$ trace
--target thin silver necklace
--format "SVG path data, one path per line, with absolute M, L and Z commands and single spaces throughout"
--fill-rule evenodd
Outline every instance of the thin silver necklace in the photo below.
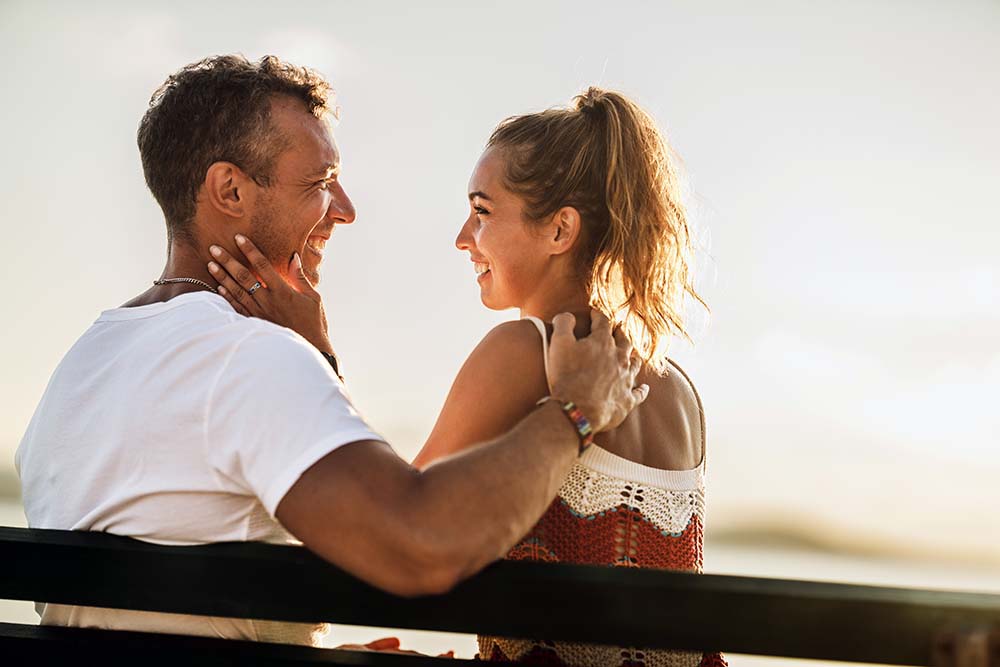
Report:
M 205 282 L 194 278 L 181 277 L 179 278 L 171 278 L 154 280 L 152 284 L 156 286 L 177 283 L 189 283 L 204 287 L 214 293 L 217 293 L 217 289 Z

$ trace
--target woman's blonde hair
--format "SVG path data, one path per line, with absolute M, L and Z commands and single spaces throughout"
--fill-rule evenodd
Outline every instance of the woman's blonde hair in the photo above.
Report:
M 625 329 L 638 354 L 659 374 L 668 368 L 665 350 L 671 336 L 676 333 L 690 339 L 682 323 L 686 295 L 705 305 L 692 285 L 692 241 L 676 165 L 669 148 L 651 116 L 622 94 L 593 87 L 575 97 L 571 108 L 559 108 L 505 119 L 494 131 L 488 143 L 504 156 L 506 185 L 525 200 L 525 216 L 538 222 L 567 205 L 578 210 L 584 227 L 577 256 L 593 305 Z

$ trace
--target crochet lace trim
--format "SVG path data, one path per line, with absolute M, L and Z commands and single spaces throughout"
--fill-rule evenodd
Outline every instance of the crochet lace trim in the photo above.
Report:
M 693 485 L 687 489 L 669 490 L 646 484 L 600 473 L 585 466 L 589 462 L 582 458 L 573 467 L 559 492 L 560 497 L 574 514 L 583 517 L 599 515 L 624 504 L 637 510 L 662 532 L 676 536 L 683 532 L 695 515 L 704 523 L 704 489 L 702 476 L 691 474 Z
M 704 458 L 696 468 L 685 470 L 668 470 L 651 467 L 626 459 L 606 450 L 595 444 L 588 449 L 577 462 L 583 467 L 608 476 L 624 480 L 629 480 L 660 489 L 682 491 L 704 486 L 705 468 Z

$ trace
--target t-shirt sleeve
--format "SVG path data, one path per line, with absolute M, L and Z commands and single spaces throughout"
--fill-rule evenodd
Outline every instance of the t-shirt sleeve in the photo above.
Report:
M 205 446 L 207 459 L 226 487 L 255 495 L 273 517 L 282 498 L 303 473 L 321 458 L 343 445 L 359 441 L 385 439 L 370 428 L 354 407 L 343 385 L 326 361 L 313 346 L 289 330 L 269 326 L 251 332 L 232 348 L 208 396 L 205 420 Z

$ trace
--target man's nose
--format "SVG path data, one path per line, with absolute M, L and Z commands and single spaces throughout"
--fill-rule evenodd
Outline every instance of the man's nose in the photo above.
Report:
M 355 209 L 352 202 L 339 182 L 335 184 L 326 216 L 336 224 L 350 224 L 354 222 L 356 217 Z
M 470 250 L 472 246 L 473 236 L 471 226 L 473 217 L 471 214 L 463 224 L 458 235 L 455 240 L 456 247 L 460 250 L 466 251 Z

